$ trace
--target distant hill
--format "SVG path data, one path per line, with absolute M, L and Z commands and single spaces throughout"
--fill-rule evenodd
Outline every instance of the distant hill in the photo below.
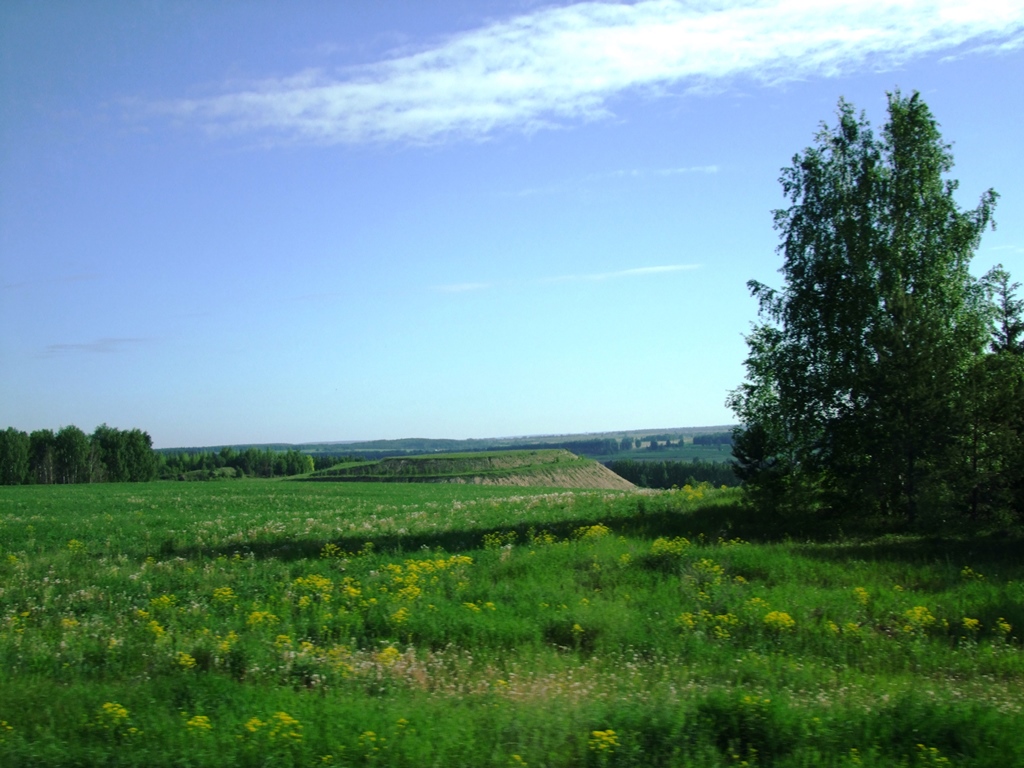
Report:
M 441 453 L 481 452 L 515 450 L 536 450 L 562 448 L 578 455 L 606 458 L 613 456 L 618 450 L 612 450 L 612 443 L 619 445 L 625 437 L 646 443 L 652 440 L 692 443 L 695 436 L 730 432 L 735 425 L 623 430 L 609 432 L 468 439 L 403 438 L 390 440 L 344 441 L 289 444 L 283 443 L 224 445 L 197 447 L 162 448 L 158 450 L 166 454 L 188 452 L 218 451 L 227 446 L 240 451 L 253 447 L 262 450 L 282 451 L 295 450 L 312 455 L 337 456 L 348 455 L 374 459 L 396 456 L 406 456 Z M 640 454 L 629 458 L 648 458 Z
M 342 464 L 312 474 L 305 480 L 327 482 L 407 482 L 579 488 L 630 489 L 636 486 L 595 461 L 577 456 L 564 449 L 519 451 L 481 452 L 392 457 L 370 462 L 365 461 Z

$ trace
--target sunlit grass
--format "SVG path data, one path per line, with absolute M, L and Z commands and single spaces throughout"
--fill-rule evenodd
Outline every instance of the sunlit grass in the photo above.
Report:
M 918 538 L 797 543 L 744 541 L 749 527 L 731 491 L 575 492 L 476 487 L 251 482 L 0 489 L 0 763 L 7 765 L 121 764 L 126 765 L 845 765 L 1006 765 L 1024 761 L 1024 742 L 1013 724 L 1023 717 L 1024 568 L 1019 541 L 933 541 Z

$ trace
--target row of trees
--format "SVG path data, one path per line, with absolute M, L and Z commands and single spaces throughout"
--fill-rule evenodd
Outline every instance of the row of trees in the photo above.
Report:
M 254 447 L 238 450 L 228 446 L 219 451 L 171 452 L 161 452 L 159 459 L 159 473 L 161 477 L 169 479 L 203 471 L 213 475 L 219 470 L 226 468 L 232 469 L 237 476 L 276 477 L 310 473 L 314 470 L 314 459 L 308 455 L 293 449 L 283 452 L 278 452 L 268 448 L 261 450 Z
M 829 510 L 918 521 L 927 514 L 948 520 L 955 514 L 974 521 L 1024 519 L 1024 306 L 1007 271 L 1000 266 L 976 280 L 968 269 L 983 232 L 992 224 L 997 194 L 987 190 L 974 210 L 961 210 L 954 199 L 957 183 L 944 177 L 954 165 L 949 145 L 942 141 L 935 118 L 917 93 L 907 97 L 889 94 L 887 122 L 877 137 L 865 117 L 841 100 L 835 127 L 822 126 L 814 146 L 795 156 L 779 180 L 791 205 L 773 214 L 781 239 L 783 287 L 777 290 L 753 281 L 747 284 L 759 303 L 761 320 L 748 337 L 747 379 L 727 400 L 745 428 L 737 433 L 733 453 L 751 501 L 765 510 Z
M 138 429 L 120 430 L 101 424 L 90 436 L 74 425 L 64 427 L 55 433 L 48 429 L 34 431 L 30 434 L 10 428 L 0 432 L 0 484 L 8 485 L 27 484 L 58 484 L 100 482 L 142 482 L 152 480 L 156 475 L 157 463 L 149 434 Z
M 739 485 L 739 480 L 730 464 L 697 460 L 689 461 L 639 461 L 631 459 L 607 461 L 606 466 L 620 476 L 640 487 L 664 489 L 686 485 L 694 486 L 701 482 L 707 482 L 716 487 Z
M 34 431 L 30 434 L 11 428 L 0 431 L 0 485 L 32 484 L 66 484 L 100 482 L 144 482 L 159 478 L 168 479 L 207 473 L 211 476 L 221 474 L 220 470 L 230 468 L 236 476 L 276 477 L 303 474 L 343 461 L 360 459 L 339 456 L 325 457 L 316 462 L 312 457 L 293 449 L 286 451 L 260 450 L 253 447 L 243 450 L 226 447 L 218 451 L 154 452 L 149 434 L 138 429 L 120 430 L 103 424 L 89 436 L 76 426 L 65 426 L 55 433 L 48 429 Z
M 590 456 L 601 456 L 614 454 L 620 451 L 620 442 L 614 438 L 593 438 L 591 439 L 566 441 L 562 442 L 537 442 L 533 443 L 527 442 L 515 444 L 510 450 L 532 450 L 565 449 L 577 455 Z
M 712 433 L 696 435 L 693 438 L 693 444 L 697 445 L 714 446 L 731 445 L 733 441 L 733 434 L 730 432 L 719 432 L 717 433 Z

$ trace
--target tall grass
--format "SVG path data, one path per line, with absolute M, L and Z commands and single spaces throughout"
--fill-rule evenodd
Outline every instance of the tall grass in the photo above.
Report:
M 851 539 L 780 541 L 736 505 L 734 491 L 615 492 L 511 491 L 506 488 L 248 482 L 0 489 L 0 765 L 385 765 L 410 766 L 939 765 L 1003 766 L 1024 763 L 1021 630 L 1024 625 L 1024 567 L 1019 540 Z

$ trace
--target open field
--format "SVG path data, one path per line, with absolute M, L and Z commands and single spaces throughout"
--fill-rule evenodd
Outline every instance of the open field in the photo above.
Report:
M 0 766 L 253 766 L 261 765 L 532 766 L 934 765 L 1003 766 L 1024 764 L 1024 656 L 1024 548 L 1018 538 L 975 540 L 820 536 L 780 541 L 771 523 L 738 509 L 736 491 L 573 491 L 462 485 L 325 483 L 244 480 L 198 484 L 162 483 L 0 488 Z

